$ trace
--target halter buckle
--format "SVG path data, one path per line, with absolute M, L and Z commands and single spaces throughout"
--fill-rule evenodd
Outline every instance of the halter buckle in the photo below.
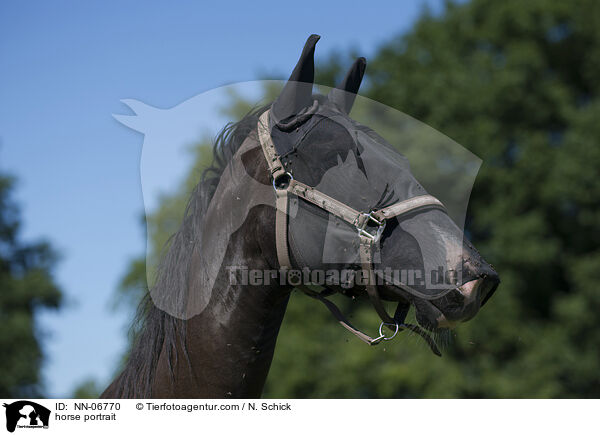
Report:
M 373 211 L 369 212 L 360 214 L 365 217 L 361 225 L 358 221 L 355 224 L 357 228 L 359 236 L 363 236 L 369 238 L 373 243 L 377 242 L 380 238 L 384 230 L 386 225 L 386 221 L 377 219 L 373 215 Z M 373 225 L 369 226 L 369 223 L 374 223 L 376 227 L 373 233 Z M 357 217 L 357 221 L 359 220 Z

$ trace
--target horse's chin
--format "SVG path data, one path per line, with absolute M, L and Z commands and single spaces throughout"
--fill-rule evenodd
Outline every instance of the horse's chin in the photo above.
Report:
M 416 299 L 412 301 L 415 308 L 415 314 L 418 324 L 425 329 L 434 332 L 439 332 L 439 331 L 452 329 L 460 322 L 449 320 L 442 311 L 431 302 L 427 300 L 420 299 Z
M 440 332 L 454 329 L 461 322 L 449 319 L 435 304 L 436 301 L 431 301 L 415 297 L 407 294 L 403 298 L 396 289 L 396 291 L 390 291 L 389 287 L 384 285 L 377 288 L 383 300 L 389 301 L 395 303 L 409 303 L 413 305 L 415 309 L 415 317 L 420 327 L 431 332 Z M 353 288 L 347 289 L 335 288 L 338 292 L 343 294 L 348 297 L 355 298 L 364 295 L 364 288 Z

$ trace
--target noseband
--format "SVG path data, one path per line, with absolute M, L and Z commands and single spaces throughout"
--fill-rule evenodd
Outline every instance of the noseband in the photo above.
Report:
M 342 326 L 370 345 L 375 345 L 385 340 L 390 340 L 395 337 L 399 330 L 408 329 L 424 337 L 436 355 L 441 355 L 431 337 L 418 326 L 404 323 L 409 307 L 400 303 L 393 317 L 388 314 L 381 300 L 375 281 L 373 266 L 373 252 L 380 239 L 388 219 L 426 208 L 438 208 L 445 210 L 443 204 L 436 198 L 430 195 L 423 195 L 397 202 L 387 207 L 366 212 L 357 210 L 295 179 L 286 170 L 275 148 L 269 129 L 269 109 L 260 116 L 258 124 L 258 136 L 268 167 L 269 173 L 276 195 L 276 245 L 278 261 L 281 269 L 288 270 L 292 268 L 288 247 L 288 196 L 292 194 L 310 203 L 343 220 L 355 228 L 360 242 L 359 250 L 363 276 L 367 279 L 366 291 L 373 306 L 382 321 L 379 328 L 379 336 L 373 338 L 353 327 L 335 304 L 325 297 L 336 292 L 326 287 L 322 292 L 317 292 L 302 284 L 294 286 L 308 295 L 322 301 L 336 318 Z M 383 332 L 384 325 L 388 327 L 394 334 L 388 337 Z M 398 283 L 398 287 L 415 292 L 411 287 Z

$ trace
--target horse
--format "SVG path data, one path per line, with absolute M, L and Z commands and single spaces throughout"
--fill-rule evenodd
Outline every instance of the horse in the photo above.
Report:
M 407 160 L 374 131 L 349 117 L 367 65 L 364 57 L 356 60 L 340 84 L 325 95 L 313 94 L 315 46 L 320 37 L 311 34 L 288 81 L 273 103 L 253 109 L 241 121 L 228 125 L 214 140 L 214 160 L 192 193 L 180 228 L 173 236 L 158 268 L 156 281 L 140 307 L 138 318 L 142 325 L 123 370 L 100 396 L 106 398 L 260 398 L 274 353 L 277 338 L 292 289 L 297 288 L 325 304 L 343 327 L 370 345 L 377 345 L 404 330 L 423 336 L 435 354 L 441 354 L 429 333 L 453 328 L 458 322 L 470 320 L 494 293 L 500 282 L 497 272 L 485 261 L 447 214 L 441 201 L 427 193 L 411 173 Z M 371 337 L 353 326 L 328 296 L 337 292 L 353 298 L 366 293 L 381 320 L 378 337 Z M 429 263 L 444 263 L 453 278 L 438 285 L 428 278 L 410 282 L 392 278 L 390 270 L 413 270 L 426 277 Z M 418 326 L 404 322 L 411 305 L 414 309 Z M 381 300 L 397 302 L 397 310 L 390 316 Z M 317 290 L 314 271 L 326 271 Z M 250 271 L 250 279 L 239 279 L 240 272 Z

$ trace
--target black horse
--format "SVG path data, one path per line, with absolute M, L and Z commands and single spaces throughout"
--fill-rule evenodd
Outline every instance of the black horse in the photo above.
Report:
M 389 331 L 386 338 L 405 328 L 426 337 L 435 353 L 436 345 L 426 332 L 444 330 L 473 317 L 499 285 L 498 275 L 480 256 L 434 198 L 430 198 L 411 173 L 407 162 L 373 131 L 348 117 L 367 64 L 362 57 L 355 62 L 341 84 L 326 96 L 313 95 L 314 51 L 318 36 L 310 36 L 299 61 L 280 95 L 271 105 L 254 110 L 237 123 L 226 128 L 216 140 L 214 165 L 207 170 L 192 195 L 181 227 L 173 237 L 161 263 L 152 295 L 169 295 L 192 306 L 184 315 L 173 315 L 155 306 L 156 298 L 147 297 L 139 312 L 143 325 L 124 370 L 101 396 L 105 398 L 178 397 L 260 397 L 268 373 L 278 334 L 291 291 L 295 286 L 324 301 L 344 326 L 364 338 L 324 296 L 336 290 L 352 297 L 367 291 Z M 368 281 L 327 281 L 325 293 L 316 293 L 314 289 L 275 277 L 257 286 L 246 280 L 231 280 L 231 265 L 244 270 L 265 271 L 293 269 L 366 272 Z M 409 284 L 389 279 L 388 270 L 417 270 L 424 276 L 431 258 L 439 259 L 455 278 L 440 289 L 427 280 Z M 225 254 L 208 286 L 202 270 L 214 259 L 210 254 L 199 255 L 199 240 L 208 233 L 226 239 Z M 246 210 L 240 225 L 229 234 L 221 234 L 219 223 L 236 212 L 224 204 L 227 198 L 239 199 L 259 195 L 261 199 Z M 398 302 L 398 309 L 393 317 L 386 314 L 379 299 Z M 410 305 L 414 306 L 419 326 L 403 323 Z M 374 345 L 384 338 L 383 332 L 377 339 L 364 339 Z M 412 205 L 424 198 L 424 207 Z M 356 220 L 347 216 L 357 209 Z

